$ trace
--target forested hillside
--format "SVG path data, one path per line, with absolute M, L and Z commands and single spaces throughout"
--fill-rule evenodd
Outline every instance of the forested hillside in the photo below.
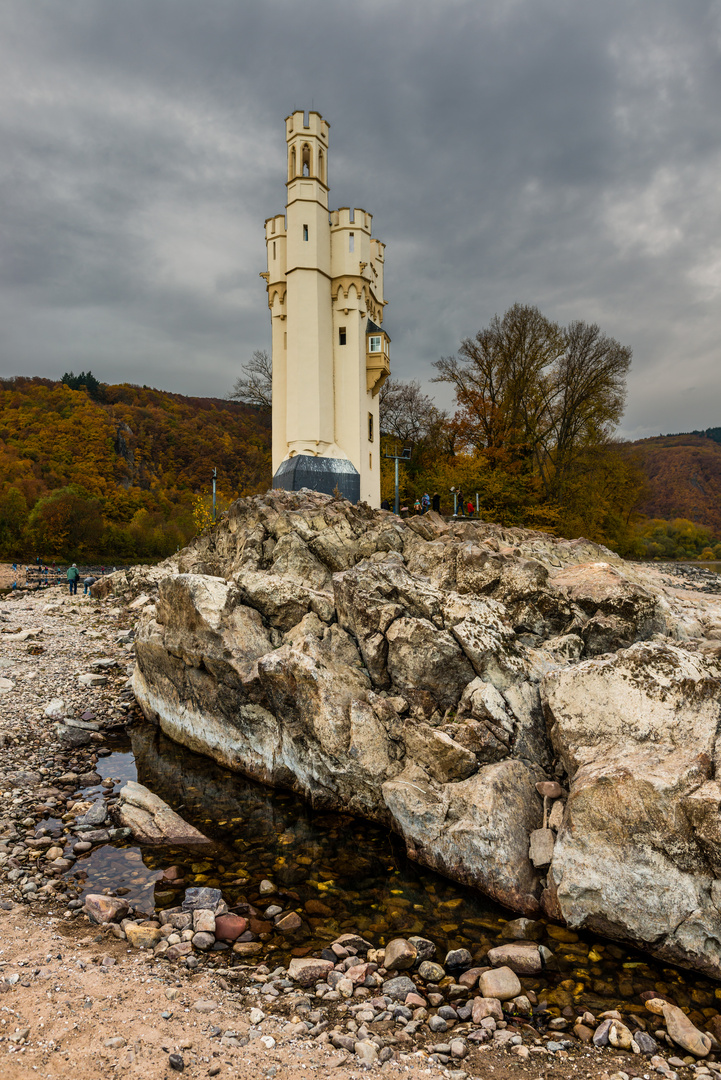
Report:
M 721 536 L 721 445 L 711 433 L 720 429 L 710 429 L 708 434 L 695 433 L 664 436 L 642 440 L 633 444 L 634 453 L 647 479 L 647 493 L 638 506 L 639 511 L 650 518 L 684 518 L 707 527 L 717 536 Z
M 43 378 L 0 379 L 0 555 L 6 557 L 142 559 L 164 557 L 186 542 L 196 530 L 194 519 L 209 501 L 212 468 L 217 469 L 220 501 L 266 489 L 270 481 L 270 416 L 241 403 L 217 399 L 193 398 L 128 384 L 103 385 L 95 399 L 85 388 L 75 389 Z

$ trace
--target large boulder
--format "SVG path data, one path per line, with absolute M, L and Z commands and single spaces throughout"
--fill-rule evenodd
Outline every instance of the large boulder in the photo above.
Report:
M 650 567 L 631 566 L 600 545 L 476 521 L 446 522 L 435 514 L 403 522 L 390 513 L 309 492 L 274 491 L 234 503 L 221 522 L 163 565 L 115 574 L 102 587 L 111 602 L 130 602 L 143 591 L 152 600 L 139 609 L 133 687 L 145 714 L 173 739 L 257 780 L 297 790 L 316 805 L 360 813 L 397 830 L 412 857 L 481 890 L 520 913 L 533 916 L 542 908 L 561 921 L 639 944 L 668 959 L 719 975 L 721 785 L 716 773 L 721 599 L 683 590 L 683 581 Z M 537 783 L 554 779 L 571 792 L 546 821 Z
M 714 775 L 721 739 L 721 701 L 718 665 L 666 642 L 638 644 L 620 653 L 549 673 L 542 684 L 551 740 L 572 782 L 563 824 L 556 842 L 544 901 L 547 911 L 576 926 L 643 943 L 660 957 L 692 964 L 716 977 L 721 977 L 721 907 L 718 887 L 721 791 Z

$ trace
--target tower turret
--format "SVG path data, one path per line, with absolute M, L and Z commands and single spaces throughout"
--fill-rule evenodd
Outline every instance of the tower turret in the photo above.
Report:
M 287 166 L 287 200 L 285 216 L 277 215 L 265 221 L 269 269 L 265 272 L 272 323 L 273 377 L 273 452 L 274 486 L 293 490 L 305 486 L 331 494 L 336 488 L 353 501 L 361 499 L 380 505 L 380 459 L 378 443 L 378 391 L 388 373 L 387 347 L 380 370 L 376 356 L 368 363 L 366 336 L 368 319 L 379 324 L 383 316 L 383 245 L 371 238 L 371 215 L 364 211 L 343 209 L 328 215 L 328 124 L 318 112 L 295 111 L 286 118 Z

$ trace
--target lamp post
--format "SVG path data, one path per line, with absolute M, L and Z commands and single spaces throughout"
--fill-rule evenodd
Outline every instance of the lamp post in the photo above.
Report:
M 394 511 L 397 516 L 399 515 L 399 461 L 408 461 L 411 459 L 412 449 L 411 445 L 404 446 L 400 453 L 398 453 L 398 444 L 394 444 L 395 453 L 384 452 L 385 457 L 394 460 L 395 466 L 395 488 Z

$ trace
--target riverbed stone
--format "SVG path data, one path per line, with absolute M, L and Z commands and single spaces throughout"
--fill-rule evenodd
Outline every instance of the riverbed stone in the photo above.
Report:
M 471 953 L 464 948 L 447 951 L 444 963 L 445 968 L 466 969 L 470 968 L 472 961 Z
M 90 826 L 94 828 L 101 826 L 107 821 L 108 814 L 107 808 L 104 802 L 99 800 L 93 804 L 90 808 L 79 820 L 78 824 Z
M 301 917 L 297 912 L 292 911 L 282 915 L 278 916 L 275 921 L 275 925 L 277 930 L 282 933 L 292 933 L 302 928 L 303 924 Z
M 436 944 L 429 939 L 423 937 L 411 935 L 408 940 L 412 946 L 416 949 L 417 959 L 417 964 L 425 960 L 431 960 L 435 957 L 437 950 Z
M 186 889 L 182 903 L 182 907 L 183 913 L 193 912 L 197 909 L 203 909 L 215 911 L 222 898 L 222 894 L 220 889 L 203 886 L 199 886 Z
M 158 927 L 154 927 L 139 925 L 129 922 L 124 925 L 125 934 L 128 941 L 132 947 L 140 949 L 150 949 L 155 947 L 162 938 L 162 930 Z
M 412 944 L 404 938 L 393 938 L 385 947 L 384 967 L 389 971 L 396 970 L 405 970 L 411 968 L 414 964 L 416 960 L 417 954 L 416 950 Z
M 303 986 L 308 986 L 316 982 L 322 981 L 329 972 L 333 969 L 334 965 L 332 961 L 308 957 L 306 958 L 292 958 L 288 967 L 288 977 Z
M 382 985 L 382 993 L 395 1001 L 405 1001 L 408 994 L 415 993 L 419 993 L 415 984 L 408 976 L 399 976 L 385 980 Z
M 127 781 L 121 789 L 117 812 L 120 823 L 129 828 L 137 839 L 145 843 L 202 846 L 210 846 L 211 842 L 195 828 L 186 822 L 161 799 L 141 784 L 134 781 Z
M 479 979 L 479 988 L 483 997 L 496 998 L 502 1001 L 509 1000 L 519 995 L 522 989 L 521 984 L 516 974 L 507 965 L 484 972 Z
M 84 901 L 84 909 L 89 916 L 92 922 L 104 924 L 114 921 L 119 921 L 129 910 L 129 903 L 123 898 L 107 896 L 100 894 L 88 894 Z
M 215 942 L 215 937 L 212 933 L 200 931 L 193 934 L 192 943 L 194 947 L 202 951 L 206 951 L 212 948 Z
M 472 1018 L 474 1024 L 480 1024 L 485 1018 L 490 1017 L 497 1021 L 503 1020 L 504 1016 L 501 1001 L 495 997 L 490 996 L 486 997 L 477 997 L 473 999 L 472 1006 Z
M 263 946 L 261 942 L 253 941 L 236 941 L 231 950 L 238 955 L 246 957 L 257 955 L 263 951 Z
M 220 940 L 228 942 L 234 942 L 247 930 L 248 924 L 247 919 L 235 914 L 229 913 L 215 917 L 215 935 Z
M 673 1041 L 691 1054 L 698 1058 L 706 1057 L 710 1053 L 712 1044 L 710 1036 L 706 1033 L 698 1030 L 680 1008 L 670 1003 L 665 1003 L 663 1011 L 663 1016 L 669 1036 Z
M 192 913 L 192 924 L 193 928 L 196 933 L 202 932 L 203 933 L 215 934 L 216 928 L 216 918 L 212 910 L 201 908 L 196 908 Z
M 418 972 L 419 976 L 427 982 L 434 983 L 438 983 L 444 978 L 446 973 L 444 968 L 440 965 L 431 961 L 426 960 L 419 965 Z
M 537 945 L 530 946 L 518 944 L 506 944 L 488 950 L 488 960 L 493 967 L 508 966 L 514 973 L 522 975 L 531 975 L 538 974 L 542 968 L 541 957 Z

